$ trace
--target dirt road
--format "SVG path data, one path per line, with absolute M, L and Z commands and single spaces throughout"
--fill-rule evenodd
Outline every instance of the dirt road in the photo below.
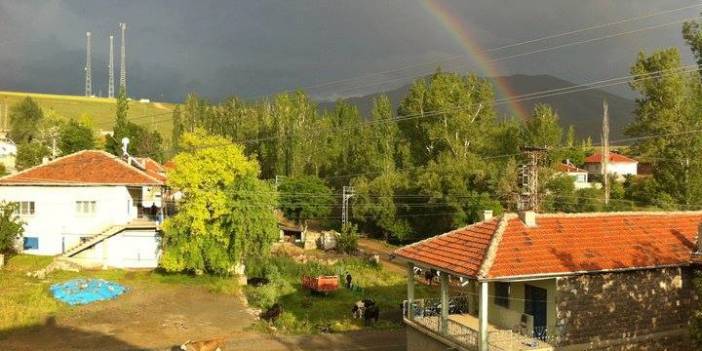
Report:
M 136 287 L 128 293 L 115 300 L 77 307 L 69 314 L 49 317 L 43 325 L 0 331 L 0 349 L 24 351 L 47 350 L 104 350 L 108 351 L 127 350 L 170 350 L 188 340 L 196 340 L 227 336 L 229 343 L 226 350 L 278 351 L 293 350 L 360 350 L 397 351 L 405 349 L 404 330 L 382 331 L 368 331 L 300 337 L 290 336 L 279 336 L 253 331 L 249 328 L 256 320 L 249 314 L 239 298 L 224 294 L 212 293 L 203 288 L 178 285 L 166 286 L 160 285 L 158 289 L 143 287 Z
M 358 243 L 359 249 L 360 249 L 367 253 L 374 254 L 378 254 L 382 264 L 385 269 L 398 273 L 405 274 L 407 270 L 405 264 L 398 261 L 397 259 L 391 260 L 390 255 L 397 247 L 388 244 L 383 241 L 369 238 L 361 238 Z

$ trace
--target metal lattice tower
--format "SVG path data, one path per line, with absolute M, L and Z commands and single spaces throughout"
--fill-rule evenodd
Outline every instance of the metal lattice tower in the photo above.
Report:
M 120 64 L 120 84 L 119 82 L 120 89 L 124 88 L 126 92 L 126 80 L 127 76 L 126 67 L 126 23 L 120 23 L 121 35 L 121 41 Z
M 113 35 L 109 35 L 109 52 L 108 75 L 108 98 L 114 98 L 114 65 L 113 42 Z
M 348 203 L 350 198 L 354 196 L 354 190 L 352 186 L 343 186 L 342 191 L 343 191 L 342 196 L 342 226 L 347 223 L 348 223 L 349 220 L 348 215 L 349 204 Z
M 85 70 L 85 96 L 92 96 L 92 92 L 91 63 L 91 32 L 86 32 L 86 63 L 84 68 Z

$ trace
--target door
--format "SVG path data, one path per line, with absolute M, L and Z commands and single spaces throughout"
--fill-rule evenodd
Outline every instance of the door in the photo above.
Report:
M 534 336 L 538 337 L 546 334 L 547 314 L 547 290 L 542 288 L 537 287 L 526 284 L 525 287 L 525 313 L 533 316 L 534 320 Z

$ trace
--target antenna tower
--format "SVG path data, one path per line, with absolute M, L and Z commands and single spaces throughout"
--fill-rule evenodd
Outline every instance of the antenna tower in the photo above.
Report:
M 108 75 L 108 98 L 114 98 L 114 65 L 113 42 L 113 35 L 109 35 L 109 52 Z
M 86 55 L 85 76 L 85 96 L 92 96 L 92 92 L 91 63 L 91 32 L 86 32 Z
M 119 82 L 120 89 L 123 88 L 126 90 L 126 44 L 126 23 L 120 23 L 121 34 L 120 63 L 120 84 Z
M 523 192 L 520 194 L 518 206 L 519 210 L 527 210 L 538 211 L 540 201 L 538 173 L 539 173 L 539 165 L 544 159 L 546 149 L 541 147 L 522 147 L 521 151 L 526 155 L 529 160 L 528 164 L 522 166 L 521 169 L 522 186 Z

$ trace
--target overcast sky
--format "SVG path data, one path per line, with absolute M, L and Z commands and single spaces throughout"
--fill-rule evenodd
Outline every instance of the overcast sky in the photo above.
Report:
M 0 89 L 72 94 L 82 94 L 84 87 L 85 31 L 93 32 L 93 92 L 106 94 L 108 35 L 115 32 L 115 53 L 119 52 L 118 22 L 127 22 L 127 56 L 129 96 L 179 102 L 190 90 L 215 100 L 232 95 L 253 97 L 411 66 L 408 70 L 308 89 L 314 96 L 326 98 L 361 94 L 394 87 L 418 75 L 433 71 L 439 65 L 448 70 L 483 72 L 440 18 L 428 10 L 427 2 L 416 0 L 300 0 L 190 1 L 174 0 L 118 1 L 114 0 L 56 1 L 0 0 Z M 457 16 L 482 48 L 492 48 L 566 31 L 696 4 L 695 1 L 661 0 L 433 0 Z M 548 74 L 579 83 L 626 75 L 638 51 L 676 46 L 684 50 L 686 63 L 692 61 L 680 37 L 680 23 L 632 34 L 502 61 L 498 65 L 501 74 Z M 686 10 L 534 44 L 490 53 L 495 58 L 667 23 L 695 16 L 701 7 Z M 458 55 L 464 55 L 460 60 L 446 61 Z M 627 89 L 621 88 L 615 92 L 625 95 Z M 120 66 L 116 55 L 115 66 Z

